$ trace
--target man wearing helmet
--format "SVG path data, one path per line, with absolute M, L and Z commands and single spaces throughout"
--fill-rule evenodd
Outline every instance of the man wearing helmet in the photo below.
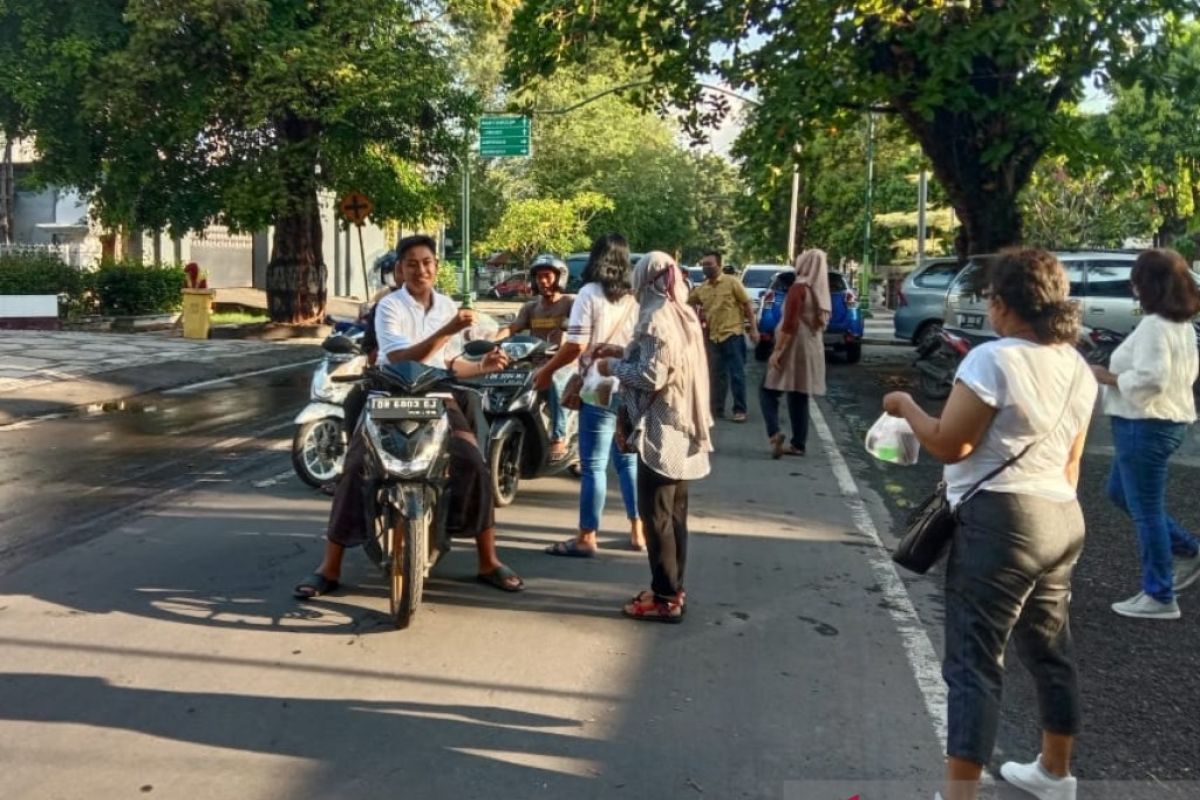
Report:
M 575 296 L 562 293 L 569 273 L 566 264 L 556 256 L 546 254 L 538 256 L 529 267 L 530 281 L 539 297 L 523 305 L 513 322 L 498 331 L 495 338 L 500 339 L 525 331 L 556 346 L 561 343 L 569 319 Z M 551 450 L 551 460 L 560 460 L 566 456 L 566 428 L 565 413 L 559 402 L 559 388 L 552 382 L 547 391 L 547 402 L 550 408 L 553 424 Z

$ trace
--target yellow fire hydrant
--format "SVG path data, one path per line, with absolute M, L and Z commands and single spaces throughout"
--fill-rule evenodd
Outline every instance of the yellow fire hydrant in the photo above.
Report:
M 213 298 L 215 294 L 214 290 L 183 288 L 183 299 L 182 319 L 183 323 L 183 337 L 194 339 L 208 339 L 211 326 L 211 315 Z

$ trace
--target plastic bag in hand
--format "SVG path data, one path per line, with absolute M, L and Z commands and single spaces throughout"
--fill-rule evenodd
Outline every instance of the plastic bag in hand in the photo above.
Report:
M 867 451 L 878 460 L 900 465 L 912 465 L 917 463 L 920 448 L 919 443 L 909 424 L 905 419 L 883 413 L 867 433 L 865 443 Z
M 594 361 L 589 367 L 584 377 L 583 384 L 580 391 L 580 397 L 585 403 L 602 408 L 610 408 L 619 388 L 619 380 L 613 377 L 607 377 L 601 376 Z

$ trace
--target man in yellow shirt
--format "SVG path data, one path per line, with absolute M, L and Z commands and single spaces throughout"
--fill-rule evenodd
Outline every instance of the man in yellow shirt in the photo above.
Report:
M 745 379 L 746 345 L 743 325 L 748 325 L 751 342 L 757 344 L 759 338 L 752 305 L 740 280 L 735 276 L 722 273 L 721 253 L 714 251 L 706 252 L 699 263 L 707 280 L 691 292 L 689 302 L 702 310 L 707 326 L 712 412 L 715 418 L 723 418 L 726 390 L 731 390 L 733 397 L 732 422 L 745 422 L 747 409 Z

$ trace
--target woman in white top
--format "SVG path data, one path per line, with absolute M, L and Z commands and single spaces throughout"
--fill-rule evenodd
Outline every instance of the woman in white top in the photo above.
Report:
M 595 240 L 583 275 L 584 283 L 573 305 L 564 341 L 555 356 L 540 369 L 534 385 L 540 390 L 548 388 L 555 371 L 579 358 L 581 369 L 586 370 L 594 359 L 622 355 L 632 339 L 638 319 L 638 305 L 631 291 L 629 253 L 627 241 L 618 234 L 605 234 Z M 578 445 L 581 469 L 580 520 L 576 536 L 548 547 L 546 553 L 557 556 L 593 557 L 597 550 L 597 533 L 607 494 L 607 472 L 610 459 L 615 460 L 626 513 L 630 523 L 630 546 L 637 551 L 645 549 L 636 496 L 637 455 L 617 452 L 614 445 L 616 414 L 613 405 L 600 406 L 584 401 L 579 411 Z
M 1113 353 L 1109 368 L 1093 367 L 1097 379 L 1104 387 L 1104 412 L 1111 417 L 1115 453 L 1107 489 L 1111 501 L 1134 520 L 1142 569 L 1142 591 L 1128 600 L 1113 604 L 1112 609 L 1122 616 L 1146 619 L 1179 619 L 1180 611 L 1174 594 L 1200 578 L 1200 543 L 1165 512 L 1167 461 L 1183 442 L 1188 426 L 1197 419 L 1192 388 L 1200 365 L 1192 319 L 1200 310 L 1200 293 L 1183 257 L 1171 250 L 1149 250 L 1138 256 L 1131 274 L 1131 285 L 1147 315 Z
M 996 256 L 988 271 L 989 320 L 1001 338 L 973 349 L 960 365 L 953 390 L 939 419 L 926 414 L 907 393 L 892 393 L 883 398 L 885 412 L 907 419 L 924 448 L 945 464 L 944 479 L 958 518 L 947 563 L 944 676 L 948 689 L 946 800 L 974 799 L 983 766 L 992 756 L 998 723 L 1005 647 L 1011 637 L 1037 685 L 1042 729 L 1042 756 L 1030 764 L 1005 763 L 1001 770 L 1006 779 L 1038 797 L 1074 800 L 1075 780 L 1069 773 L 1069 759 L 1079 723 L 1079 701 L 1069 622 L 1070 576 L 1083 547 L 1084 522 L 1076 496 L 1080 457 L 1097 390 L 1096 381 L 1073 346 L 1079 332 L 1079 308 L 1068 299 L 1069 281 L 1060 263 L 1046 251 L 1013 249 Z M 996 468 L 1021 455 L 972 494 L 971 489 Z

